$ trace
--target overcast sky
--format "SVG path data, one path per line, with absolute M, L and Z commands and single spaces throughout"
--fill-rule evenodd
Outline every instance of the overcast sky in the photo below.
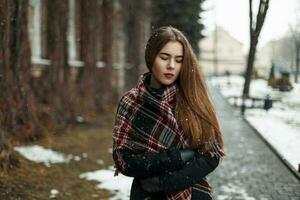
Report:
M 209 10 L 201 16 L 204 18 L 204 23 L 208 30 L 213 30 L 215 22 L 220 25 L 232 35 L 247 46 L 248 46 L 249 42 L 249 0 L 207 0 L 204 6 L 204 8 Z M 295 23 L 296 19 L 296 11 L 300 0 L 270 0 L 269 7 L 264 26 L 261 33 L 260 37 L 259 46 L 261 46 L 273 39 L 279 38 L 286 33 L 289 29 L 289 24 Z M 253 6 L 258 6 L 258 0 L 254 1 Z M 257 7 L 253 7 L 256 13 Z

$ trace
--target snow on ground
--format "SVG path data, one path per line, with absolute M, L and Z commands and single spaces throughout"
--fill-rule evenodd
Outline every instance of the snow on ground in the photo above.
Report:
M 236 185 L 229 183 L 230 184 L 226 184 L 222 186 L 221 185 L 220 191 L 222 191 L 226 193 L 226 195 L 218 195 L 217 198 L 219 200 L 229 200 L 233 198 L 231 197 L 235 197 L 236 199 L 251 200 L 255 200 L 255 198 L 250 196 L 249 195 L 246 191 L 246 189 L 241 186 L 237 185 Z
M 99 183 L 97 186 L 97 188 L 107 189 L 108 190 L 115 194 L 110 200 L 118 200 L 129 199 L 131 184 L 133 179 L 125 176 L 119 173 L 119 175 L 114 178 L 114 169 L 112 165 L 109 169 L 98 170 L 93 172 L 82 173 L 79 177 L 83 179 L 98 181 Z M 38 145 L 31 146 L 23 146 L 15 147 L 14 149 L 27 159 L 39 163 L 44 163 L 49 168 L 51 164 L 62 163 L 67 163 L 73 160 L 78 161 L 82 160 L 80 156 L 68 155 L 48 149 Z M 49 198 L 55 198 L 60 192 L 56 189 L 52 189 L 50 192 Z M 96 163 L 103 165 L 104 161 L 100 159 Z M 86 153 L 82 153 L 82 157 L 85 158 L 88 156 Z M 109 153 L 113 149 L 108 149 Z
M 282 92 L 275 90 L 268 86 L 266 81 L 261 79 L 257 80 L 252 80 L 250 88 L 250 96 L 255 97 L 264 98 L 268 95 L 274 99 L 280 99 L 281 101 L 273 103 L 273 107 L 268 112 L 261 109 L 247 109 L 245 113 L 245 117 L 248 122 L 257 129 L 260 133 L 290 164 L 297 172 L 300 161 L 300 84 L 293 84 L 294 89 L 289 92 Z M 219 88 L 223 96 L 228 98 L 229 103 L 233 104 L 233 98 L 229 99 L 230 96 L 241 96 L 243 87 L 244 79 L 240 76 L 232 76 L 228 77 L 214 77 L 210 80 L 213 85 Z M 237 101 L 238 106 L 241 104 L 241 100 Z
M 55 189 L 52 189 L 50 192 L 49 198 L 51 199 L 52 198 L 56 198 L 59 193 L 59 191 Z
M 129 199 L 130 190 L 132 181 L 133 179 L 129 177 L 127 177 L 119 173 L 119 175 L 114 177 L 114 169 L 115 168 L 111 167 L 108 169 L 98 170 L 96 171 L 83 173 L 78 177 L 99 182 L 98 186 L 97 184 L 97 188 L 99 188 L 106 189 L 115 193 L 115 196 L 111 197 L 110 200 L 118 200 Z
M 58 163 L 67 163 L 71 160 L 80 161 L 81 159 L 81 157 L 80 156 L 68 155 L 51 150 L 38 145 L 34 145 L 32 146 L 23 146 L 15 147 L 14 149 L 27 159 L 32 161 L 40 163 L 44 163 L 47 167 L 50 167 L 51 164 Z
M 247 119 L 262 135 L 273 147 L 276 147 L 277 152 L 281 153 L 284 158 L 289 161 L 296 171 L 298 169 L 298 165 L 300 162 L 300 132 L 290 126 L 275 115 L 272 115 L 272 112 L 268 113 L 263 110 L 250 110 L 247 114 Z

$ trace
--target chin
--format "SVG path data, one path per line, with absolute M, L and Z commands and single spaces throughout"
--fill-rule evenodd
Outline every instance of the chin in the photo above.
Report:
M 176 81 L 171 80 L 173 81 L 169 80 L 167 81 L 163 81 L 162 84 L 165 85 L 170 85 L 174 83 Z

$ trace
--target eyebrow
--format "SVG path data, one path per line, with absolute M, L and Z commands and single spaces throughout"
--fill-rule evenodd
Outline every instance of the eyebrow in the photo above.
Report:
M 162 55 L 160 54 L 170 56 L 170 54 L 163 52 L 162 52 L 158 54 Z M 183 57 L 183 55 L 177 55 L 174 57 Z

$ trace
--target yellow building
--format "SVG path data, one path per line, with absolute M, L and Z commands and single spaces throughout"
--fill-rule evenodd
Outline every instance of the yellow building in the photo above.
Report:
M 212 75 L 214 74 L 221 75 L 228 71 L 232 74 L 244 74 L 246 67 L 246 57 L 243 51 L 244 45 L 232 36 L 225 30 L 221 27 L 217 27 L 216 31 L 212 31 L 208 36 L 199 42 L 200 52 L 199 60 L 205 74 L 208 75 Z

